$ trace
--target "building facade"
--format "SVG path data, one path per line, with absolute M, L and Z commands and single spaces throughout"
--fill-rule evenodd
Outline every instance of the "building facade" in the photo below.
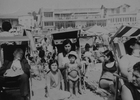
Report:
M 112 8 L 107 8 L 102 5 L 101 7 L 97 8 L 86 8 L 68 9 L 49 9 L 41 8 L 39 11 L 40 18 L 42 29 L 47 32 L 49 31 L 65 29 L 70 28 L 79 28 L 88 27 L 96 25 L 104 27 L 117 27 L 117 28 L 121 26 L 122 25 L 126 25 L 133 26 L 137 24 L 137 12 L 130 12 L 130 6 L 126 4 L 120 6 Z
M 35 21 L 33 17 L 34 16 L 28 15 L 24 15 L 26 16 L 20 16 L 18 19 L 20 25 L 21 25 L 26 29 L 32 29 L 35 25 Z
M 18 23 L 18 16 L 14 16 L 6 15 L 0 15 L 0 27 L 2 27 L 2 23 L 5 21 L 7 21 L 11 23 L 13 27 L 17 25 Z
M 47 9 L 41 8 L 39 12 L 41 20 L 42 29 L 48 31 L 64 29 L 69 28 L 74 28 L 87 27 L 95 25 L 95 24 L 103 26 L 106 26 L 106 18 L 103 18 L 103 10 L 99 8 L 88 8 L 72 9 Z

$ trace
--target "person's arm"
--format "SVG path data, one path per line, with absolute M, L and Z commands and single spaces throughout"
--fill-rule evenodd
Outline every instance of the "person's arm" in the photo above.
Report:
M 61 54 L 60 52 L 58 55 L 58 60 L 59 68 L 63 67 Z
M 30 69 L 31 69 L 30 65 L 29 65 L 27 60 L 23 59 L 22 63 L 24 64 L 24 72 L 28 75 L 30 75 Z
M 130 80 L 129 81 L 131 80 L 131 72 L 128 72 L 129 62 L 128 58 L 129 59 L 126 55 L 124 58 L 123 56 L 120 60 L 119 66 L 121 74 L 123 74 L 121 75 L 125 77 Z
M 10 62 L 6 60 L 2 65 L 2 67 L 0 67 L 0 76 L 4 76 L 3 75 L 6 71 L 8 69 L 8 65 Z
M 60 83 L 62 87 L 62 90 L 64 90 L 64 80 L 62 75 L 59 69 L 60 81 L 62 83 Z
M 50 90 L 50 71 L 45 77 L 46 82 L 46 86 L 48 94 L 49 96 Z
M 122 87 L 121 96 L 122 100 L 134 100 L 132 96 L 131 92 L 124 84 Z

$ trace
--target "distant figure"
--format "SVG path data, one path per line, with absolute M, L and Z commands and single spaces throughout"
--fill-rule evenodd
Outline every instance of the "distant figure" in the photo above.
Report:
M 8 37 L 6 36 L 10 37 L 8 36 L 13 36 L 15 35 L 9 32 L 12 27 L 11 23 L 6 21 L 2 23 L 2 28 L 3 32 L 0 33 L 0 36 Z

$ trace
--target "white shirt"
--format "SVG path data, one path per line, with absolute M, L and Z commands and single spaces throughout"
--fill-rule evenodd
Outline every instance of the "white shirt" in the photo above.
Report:
M 8 77 L 16 76 L 20 75 L 24 73 L 21 66 L 20 61 L 16 59 L 17 60 L 14 60 L 12 64 L 10 69 L 9 69 L 5 72 L 4 76 L 10 76 Z

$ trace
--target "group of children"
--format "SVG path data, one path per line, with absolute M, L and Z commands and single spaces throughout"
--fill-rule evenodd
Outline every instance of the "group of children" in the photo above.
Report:
M 55 60 L 50 60 L 49 63 L 49 69 L 50 69 L 45 78 L 46 80 L 46 92 L 47 96 L 49 96 L 51 100 L 55 100 L 64 99 L 72 97 L 73 99 L 74 95 L 77 96 L 78 96 L 78 87 L 80 76 L 80 74 L 81 64 L 76 61 L 78 60 L 76 60 L 78 57 L 77 53 L 75 51 L 71 51 L 68 55 L 69 62 L 65 64 L 66 72 L 66 80 L 68 83 L 68 88 L 67 90 L 69 91 L 65 91 L 64 79 L 61 73 L 61 72 L 58 67 L 58 61 L 54 59 Z

